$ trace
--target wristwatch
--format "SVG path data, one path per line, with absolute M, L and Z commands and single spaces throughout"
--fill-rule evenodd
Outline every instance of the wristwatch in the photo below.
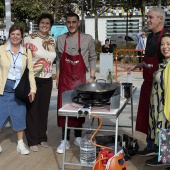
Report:
M 95 80 L 97 78 L 95 76 L 91 76 L 89 77 Z

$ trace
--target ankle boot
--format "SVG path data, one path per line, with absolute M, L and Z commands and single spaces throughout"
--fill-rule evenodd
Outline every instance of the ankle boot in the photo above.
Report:
M 29 150 L 27 149 L 25 144 L 24 143 L 22 139 L 18 141 L 17 147 L 17 151 L 24 155 L 25 155 L 29 154 Z

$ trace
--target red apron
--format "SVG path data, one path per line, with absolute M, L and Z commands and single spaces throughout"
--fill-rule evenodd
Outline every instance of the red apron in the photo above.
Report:
M 65 41 L 64 48 L 64 49 L 60 62 L 60 73 L 59 77 L 58 96 L 58 101 L 57 110 L 61 108 L 62 106 L 62 93 L 69 90 L 72 90 L 78 85 L 86 82 L 86 67 L 83 58 L 81 54 L 80 41 L 80 33 L 78 33 L 78 38 L 79 54 L 74 56 L 70 55 L 67 53 L 66 52 L 66 40 L 68 36 L 67 34 Z M 83 118 L 69 117 L 68 122 L 68 126 L 72 127 L 76 127 L 80 126 L 85 122 L 85 118 Z M 65 116 L 58 116 L 58 126 L 60 127 L 64 127 L 65 125 Z
M 163 28 L 159 36 L 156 48 L 156 54 L 152 57 L 145 56 L 143 60 L 146 64 L 150 64 L 152 67 L 149 68 L 143 67 L 143 77 L 144 81 L 141 87 L 139 103 L 138 108 L 136 124 L 136 130 L 146 134 L 148 134 L 149 122 L 149 116 L 150 98 L 151 92 L 152 90 L 153 74 L 158 68 L 159 61 L 157 56 L 157 52 L 160 45 L 160 41 L 165 29 L 166 28 Z

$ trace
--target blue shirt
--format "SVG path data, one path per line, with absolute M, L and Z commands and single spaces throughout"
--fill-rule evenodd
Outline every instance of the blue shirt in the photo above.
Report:
M 9 42 L 6 49 L 6 51 L 10 51 L 11 53 L 11 61 L 9 70 L 8 75 L 8 79 L 14 80 L 16 81 L 14 86 L 14 90 L 16 88 L 21 78 L 22 62 L 22 56 L 21 54 L 23 53 L 23 49 L 21 45 L 20 44 L 20 48 L 18 52 L 16 53 L 18 54 L 14 54 L 11 49 L 11 45 Z

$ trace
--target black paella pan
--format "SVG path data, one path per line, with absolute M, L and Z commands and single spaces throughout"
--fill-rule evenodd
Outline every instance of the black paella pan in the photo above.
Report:
M 93 100 L 109 100 L 115 91 L 118 85 L 118 83 L 100 83 L 102 82 L 98 83 L 98 82 L 96 83 L 88 83 L 82 84 L 78 86 L 75 88 L 78 94 L 82 99 Z

